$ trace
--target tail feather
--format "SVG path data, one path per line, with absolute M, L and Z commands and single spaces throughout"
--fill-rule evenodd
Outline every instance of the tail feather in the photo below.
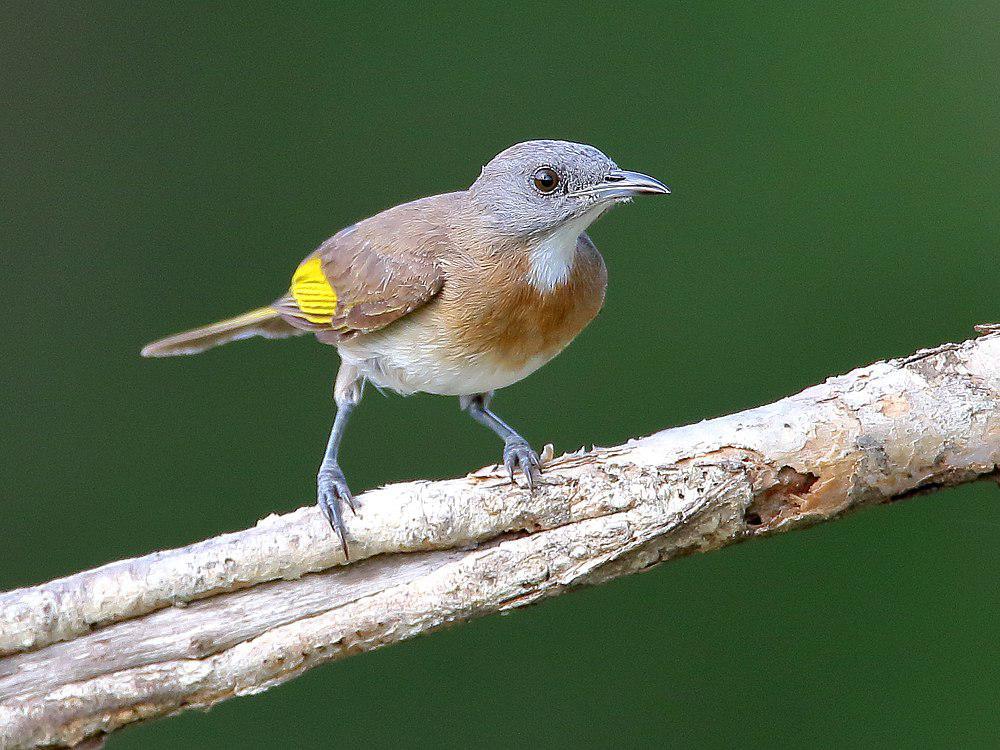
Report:
M 215 346 L 254 336 L 269 338 L 283 338 L 307 333 L 286 322 L 273 307 L 262 307 L 236 317 L 177 334 L 149 344 L 141 351 L 142 357 L 164 357 L 199 353 Z

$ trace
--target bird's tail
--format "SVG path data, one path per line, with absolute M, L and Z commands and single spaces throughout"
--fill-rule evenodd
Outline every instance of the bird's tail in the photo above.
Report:
M 254 336 L 261 336 L 267 338 L 283 338 L 303 334 L 307 332 L 296 328 L 282 319 L 277 311 L 271 307 L 263 307 L 247 312 L 242 315 L 168 337 L 147 345 L 140 354 L 145 357 L 164 357 L 199 353 L 215 346 Z

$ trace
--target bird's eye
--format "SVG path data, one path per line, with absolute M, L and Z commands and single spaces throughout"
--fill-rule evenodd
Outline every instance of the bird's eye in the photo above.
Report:
M 533 178 L 534 186 L 541 192 L 545 194 L 553 192 L 559 184 L 559 176 L 552 168 L 546 167 L 541 167 L 535 171 Z

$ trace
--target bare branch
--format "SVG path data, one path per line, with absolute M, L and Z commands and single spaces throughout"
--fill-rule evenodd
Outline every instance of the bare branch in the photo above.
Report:
M 951 344 L 854 371 L 767 406 L 630 441 L 625 445 L 564 456 L 547 463 L 544 486 L 533 494 L 508 484 L 494 466 L 461 479 L 393 485 L 362 495 L 360 515 L 348 518 L 352 561 L 348 566 L 320 514 L 311 507 L 262 520 L 256 527 L 186 547 L 111 564 L 46 584 L 0 595 L 0 747 L 74 744 L 131 723 L 265 690 L 323 662 L 366 651 L 464 620 L 516 607 L 581 586 L 642 570 L 675 557 L 835 518 L 852 509 L 996 475 L 1000 454 L 1000 340 L 995 332 L 961 344 Z

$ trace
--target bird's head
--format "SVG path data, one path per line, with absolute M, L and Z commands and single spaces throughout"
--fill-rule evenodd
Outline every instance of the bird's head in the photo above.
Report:
M 669 194 L 670 190 L 658 180 L 640 173 L 622 170 L 605 154 L 590 145 L 554 140 L 537 140 L 516 144 L 497 155 L 482 169 L 482 173 L 469 189 L 469 195 L 493 227 L 508 235 L 529 236 L 551 232 L 571 223 L 580 227 L 578 234 L 616 202 L 626 202 L 637 194 Z

